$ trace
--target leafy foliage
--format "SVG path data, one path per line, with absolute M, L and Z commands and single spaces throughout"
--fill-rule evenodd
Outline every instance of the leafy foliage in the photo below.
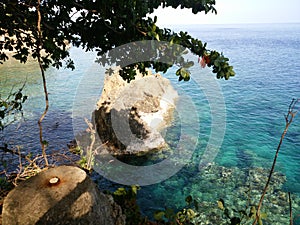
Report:
M 225 203 L 223 199 L 221 199 L 217 201 L 218 205 L 218 208 L 222 210 L 224 213 L 225 218 L 228 218 L 230 221 L 230 225 L 237 225 L 244 224 L 248 221 L 250 220 L 251 222 L 256 216 L 256 210 L 255 206 L 248 207 L 248 206 L 243 210 L 238 210 L 228 206 Z M 268 216 L 267 215 L 266 213 L 262 213 L 259 217 L 258 222 L 259 225 L 263 225 L 262 219 L 264 219 Z
M 149 224 L 147 223 L 148 219 L 143 217 L 137 204 L 136 199 L 137 191 L 139 190 L 139 186 L 133 185 L 129 188 L 126 188 L 122 187 L 118 188 L 115 192 L 111 193 L 116 203 L 121 206 L 123 212 L 126 216 L 126 224 Z
M 200 215 L 197 211 L 199 210 L 199 205 L 198 201 L 194 199 L 193 199 L 191 195 L 187 196 L 185 200 L 188 207 L 181 210 L 176 213 L 172 209 L 168 208 L 164 210 L 156 211 L 154 215 L 154 218 L 159 224 L 163 222 L 163 224 L 174 225 L 172 224 L 190 225 L 197 224 L 196 220 L 199 216 Z
M 40 9 L 42 16 L 42 23 L 41 25 L 43 33 L 42 40 L 42 64 L 44 68 L 51 66 L 59 68 L 65 65 L 69 68 L 74 69 L 74 62 L 69 58 L 68 45 L 80 46 L 87 50 L 96 50 L 99 56 L 103 55 L 113 48 L 135 41 L 146 40 L 154 40 L 163 41 L 180 45 L 191 50 L 191 52 L 205 59 L 206 65 L 213 68 L 213 72 L 217 74 L 217 78 L 223 78 L 227 79 L 234 74 L 233 68 L 228 64 L 228 58 L 224 57 L 222 53 L 206 49 L 206 44 L 184 32 L 175 33 L 168 29 L 162 29 L 156 26 L 157 18 L 152 19 L 146 15 L 152 12 L 161 5 L 162 7 L 185 8 L 191 9 L 193 13 L 208 12 L 216 13 L 215 4 L 215 0 L 191 0 L 187 1 L 167 0 L 162 1 L 152 0 L 147 1 L 141 0 L 114 0 L 110 1 L 98 0 L 72 0 L 68 1 L 60 0 L 45 0 L 41 2 Z M 35 59 L 38 54 L 37 49 L 38 33 L 36 27 L 36 9 L 37 1 L 23 0 L 15 1 L 5 0 L 0 3 L 0 14 L 3 15 L 0 19 L 0 35 L 4 35 L 4 40 L 0 42 L 0 62 L 5 62 L 8 58 L 7 51 L 14 52 L 13 57 L 24 64 L 30 55 Z M 133 79 L 135 75 L 132 71 L 137 67 L 141 72 L 145 72 L 145 68 L 151 66 L 157 71 L 166 72 L 172 64 L 168 65 L 155 62 L 141 62 L 124 68 L 122 77 L 129 81 Z M 181 68 L 176 72 L 180 80 L 189 80 L 190 74 L 187 65 L 181 65 Z
M 112 195 L 116 203 L 121 206 L 123 212 L 126 216 L 126 224 L 130 224 L 135 225 L 137 224 L 142 225 L 179 225 L 177 224 L 185 225 L 189 225 L 193 223 L 190 223 L 192 219 L 198 215 L 190 208 L 182 210 L 175 214 L 174 210 L 169 208 L 155 212 L 154 217 L 155 221 L 150 221 L 147 217 L 143 216 L 137 204 L 136 198 L 137 192 L 140 188 L 139 186 L 133 185 L 129 188 L 119 187 L 115 192 L 107 192 Z
M 18 91 L 12 92 L 4 99 L 2 97 L 0 93 L 0 130 L 4 129 L 10 122 L 14 120 L 15 115 L 18 113 L 22 113 L 23 104 L 27 99 L 28 97 L 21 92 L 23 92 L 24 84 Z

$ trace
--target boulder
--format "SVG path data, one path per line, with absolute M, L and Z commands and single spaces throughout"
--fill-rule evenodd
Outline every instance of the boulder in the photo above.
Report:
M 67 166 L 59 166 L 42 172 L 35 176 L 28 179 L 12 190 L 4 200 L 2 216 L 2 225 L 24 225 L 41 224 L 45 225 L 62 224 L 82 224 L 121 225 L 125 224 L 125 217 L 122 213 L 121 208 L 113 201 L 112 196 L 101 193 L 93 182 L 84 171 L 77 167 Z
M 98 108 L 94 113 L 94 118 L 98 134 L 102 143 L 106 143 L 113 154 L 139 154 L 163 148 L 167 146 L 163 136 L 163 132 L 170 123 L 178 96 L 168 79 L 164 78 L 158 74 L 155 75 L 148 71 L 148 75 L 144 76 L 138 73 L 135 79 L 129 83 L 122 79 L 118 72 L 106 76 L 101 97 L 97 104 Z

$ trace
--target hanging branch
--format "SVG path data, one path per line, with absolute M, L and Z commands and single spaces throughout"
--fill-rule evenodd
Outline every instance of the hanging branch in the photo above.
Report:
M 43 113 L 40 117 L 38 121 L 39 129 L 39 137 L 42 150 L 42 154 L 45 162 L 45 165 L 48 166 L 48 161 L 46 153 L 46 144 L 44 140 L 43 139 L 43 135 L 42 122 L 48 111 L 49 106 L 48 93 L 47 88 L 45 75 L 45 71 L 42 64 L 41 55 L 42 38 L 41 25 L 41 19 L 40 4 L 40 0 L 38 0 L 38 3 L 36 8 L 37 12 L 38 19 L 37 22 L 37 30 L 38 34 L 37 47 L 37 57 L 42 76 L 44 93 L 45 97 L 45 103 L 46 105 Z
M 275 168 L 275 166 L 281 145 L 286 134 L 290 125 L 292 122 L 294 118 L 297 113 L 298 112 L 293 110 L 300 99 L 293 99 L 289 106 L 287 114 L 285 115 L 285 119 L 286 123 L 285 128 L 281 136 L 281 138 L 277 148 L 275 156 L 273 162 L 271 170 L 269 174 L 268 179 L 262 194 L 257 208 L 256 217 L 252 225 L 256 225 L 260 218 L 260 211 L 262 204 L 264 198 L 266 193 L 272 176 Z

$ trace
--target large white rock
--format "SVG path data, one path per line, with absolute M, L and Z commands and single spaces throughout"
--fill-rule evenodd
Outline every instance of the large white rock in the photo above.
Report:
M 170 123 L 178 94 L 171 85 L 169 80 L 157 74 L 155 76 L 149 71 L 147 76 L 137 75 L 135 80 L 128 83 L 121 78 L 117 72 L 111 75 L 106 76 L 101 97 L 98 103 L 98 110 L 95 111 L 95 122 L 97 127 L 97 131 L 101 139 L 102 143 L 106 143 L 115 154 L 137 154 L 163 148 L 167 145 L 162 134 L 164 130 Z

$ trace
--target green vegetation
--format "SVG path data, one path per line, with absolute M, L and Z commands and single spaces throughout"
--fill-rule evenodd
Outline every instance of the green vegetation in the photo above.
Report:
M 22 104 L 26 101 L 28 97 L 22 93 L 25 84 L 17 91 L 11 92 L 6 98 L 2 98 L 1 93 L 0 94 L 0 130 L 2 130 L 12 122 L 14 121 L 17 114 L 22 112 L 23 105 Z
M 93 1 L 86 0 L 54 1 L 33 1 L 27 0 L 15 1 L 5 0 L 0 3 L 0 10 L 1 14 L 0 23 L 0 35 L 4 35 L 4 40 L 0 45 L 0 62 L 2 63 L 10 58 L 7 53 L 8 51 L 13 53 L 12 57 L 25 64 L 29 56 L 35 59 L 40 58 L 43 69 L 53 66 L 57 68 L 64 66 L 68 68 L 74 69 L 74 62 L 69 58 L 68 45 L 72 45 L 83 48 L 87 50 L 96 50 L 99 56 L 118 46 L 135 41 L 148 40 L 152 40 L 165 41 L 171 44 L 178 44 L 189 49 L 193 53 L 203 58 L 204 63 L 213 68 L 213 72 L 216 73 L 218 78 L 223 78 L 227 79 L 234 74 L 233 69 L 228 62 L 230 60 L 217 51 L 207 49 L 206 44 L 184 32 L 174 33 L 170 29 L 160 28 L 156 25 L 157 18 L 151 19 L 148 15 L 161 5 L 164 7 L 170 6 L 174 8 L 178 7 L 191 9 L 193 13 L 206 12 L 216 13 L 215 4 L 215 0 L 196 0 L 179 2 L 175 0 L 157 1 L 132 0 L 110 1 L 99 0 Z M 124 69 L 124 78 L 130 80 L 134 78 L 132 72 L 135 67 L 144 72 L 146 68 L 152 66 L 155 70 L 164 72 L 176 62 L 175 60 L 172 64 L 168 65 L 155 62 L 143 62 L 131 65 Z M 178 69 L 179 79 L 188 80 L 186 71 Z M 40 12 L 41 17 L 37 21 L 37 15 Z M 186 66 L 182 64 L 182 69 Z

